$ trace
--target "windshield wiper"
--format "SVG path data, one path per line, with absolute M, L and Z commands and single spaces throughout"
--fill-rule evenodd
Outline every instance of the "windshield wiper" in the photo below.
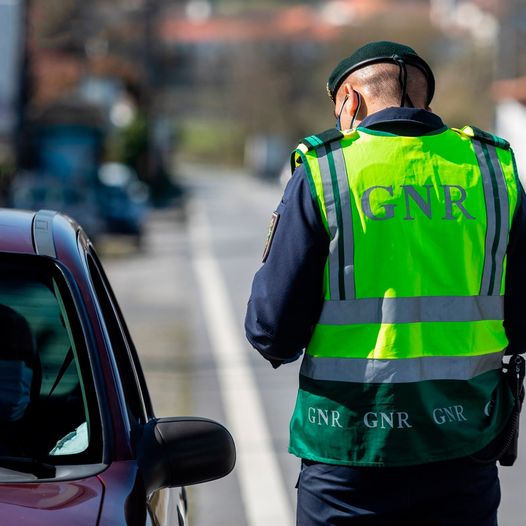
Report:
M 4 456 L 0 456 L 0 467 L 6 468 L 11 470 L 35 475 L 39 479 L 51 478 L 55 477 L 56 471 L 56 466 L 39 461 L 31 458 Z

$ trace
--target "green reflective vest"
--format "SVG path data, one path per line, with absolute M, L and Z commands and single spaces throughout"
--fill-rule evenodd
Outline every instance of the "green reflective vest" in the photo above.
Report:
M 293 154 L 294 165 L 302 162 L 330 239 L 324 279 L 324 303 L 301 367 L 298 397 L 291 423 L 290 452 L 302 458 L 334 464 L 373 466 L 403 466 L 466 456 L 484 448 L 502 431 L 514 403 L 501 371 L 502 355 L 508 343 L 502 323 L 507 240 L 518 197 L 517 177 L 512 152 L 506 141 L 467 126 L 464 130 L 442 129 L 438 133 L 415 137 L 398 136 L 360 128 L 345 133 L 333 132 L 307 138 Z

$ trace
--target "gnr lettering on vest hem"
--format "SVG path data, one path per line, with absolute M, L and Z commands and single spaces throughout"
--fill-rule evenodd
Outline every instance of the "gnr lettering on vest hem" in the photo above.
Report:
M 432 415 L 434 422 L 439 425 L 452 422 L 460 422 L 469 420 L 464 416 L 464 407 L 461 405 L 452 406 L 434 409 Z
M 363 421 L 366 427 L 371 428 L 378 428 L 384 429 L 388 428 L 391 429 L 395 428 L 400 429 L 413 427 L 409 422 L 409 414 L 406 412 L 401 411 L 397 412 L 369 412 L 364 415 Z
M 334 427 L 343 428 L 339 421 L 340 417 L 340 413 L 338 411 L 318 408 L 312 407 L 308 407 L 308 419 L 310 423 L 322 426 Z

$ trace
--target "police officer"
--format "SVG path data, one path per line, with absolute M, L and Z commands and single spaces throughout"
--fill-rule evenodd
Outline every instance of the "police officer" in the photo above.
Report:
M 327 88 L 335 107 L 336 128 L 305 138 L 292 155 L 294 174 L 271 221 L 262 266 L 254 278 L 245 324 L 248 341 L 275 367 L 297 359 L 303 353 L 296 407 L 292 416 L 289 451 L 303 460 L 298 485 L 298 525 L 334 525 L 361 524 L 394 525 L 495 526 L 500 493 L 496 462 L 502 437 L 518 405 L 501 369 L 503 354 L 526 352 L 526 321 L 521 303 L 526 296 L 526 201 L 509 143 L 474 127 L 451 129 L 430 109 L 435 83 L 430 66 L 410 47 L 392 42 L 371 42 L 340 62 L 331 74 Z

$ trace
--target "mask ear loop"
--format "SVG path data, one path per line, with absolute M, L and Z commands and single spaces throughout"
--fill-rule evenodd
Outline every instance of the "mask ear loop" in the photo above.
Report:
M 343 102 L 342 103 L 340 110 L 337 117 L 336 124 L 336 129 L 341 130 L 341 116 L 345 105 L 348 99 L 348 94 L 346 94 Z
M 361 108 L 362 102 L 362 98 L 360 94 L 355 90 L 353 90 L 356 94 L 358 98 L 358 104 L 353 114 L 350 125 L 350 130 L 354 129 L 354 123 L 359 112 Z

